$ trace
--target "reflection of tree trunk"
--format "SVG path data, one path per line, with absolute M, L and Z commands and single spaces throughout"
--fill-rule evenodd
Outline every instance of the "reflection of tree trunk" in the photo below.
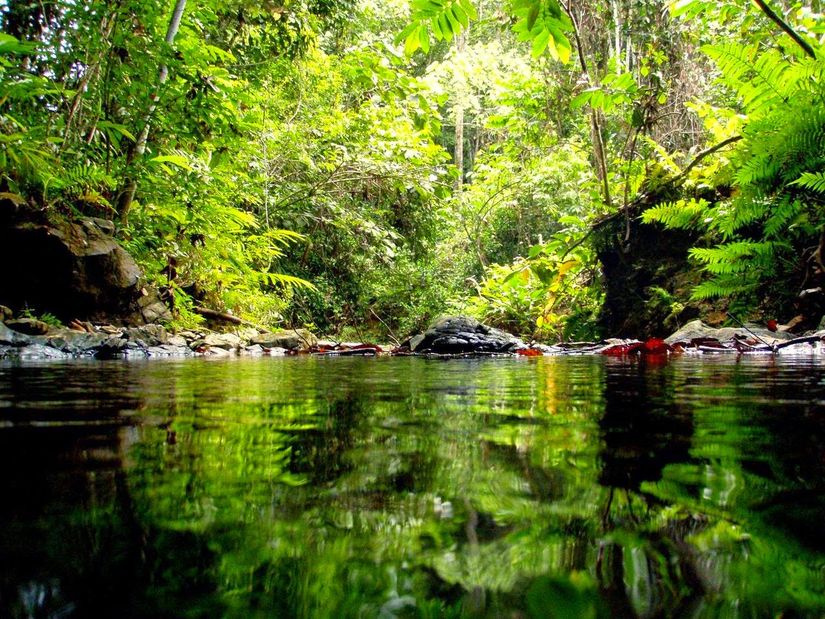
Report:
M 479 553 L 479 543 L 477 531 L 478 521 L 478 513 L 472 505 L 468 498 L 464 497 L 464 503 L 468 514 L 465 526 L 465 532 L 468 542 L 468 555 L 471 557 L 477 557 Z M 484 588 L 478 585 L 471 588 L 468 592 L 465 613 L 471 615 L 482 614 L 486 605 L 486 597 Z
M 613 616 L 626 617 L 632 617 L 636 615 L 626 590 L 624 580 L 624 563 L 623 546 L 613 543 L 606 543 L 599 547 L 596 575 L 601 596 L 606 600 Z

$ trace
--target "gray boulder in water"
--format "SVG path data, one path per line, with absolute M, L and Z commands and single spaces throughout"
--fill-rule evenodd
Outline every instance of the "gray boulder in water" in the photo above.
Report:
M 514 353 L 517 349 L 526 347 L 522 341 L 509 333 L 487 326 L 472 318 L 463 316 L 452 316 L 439 319 L 424 333 L 412 337 L 409 341 L 410 351 L 416 353 L 447 354 L 501 353 Z

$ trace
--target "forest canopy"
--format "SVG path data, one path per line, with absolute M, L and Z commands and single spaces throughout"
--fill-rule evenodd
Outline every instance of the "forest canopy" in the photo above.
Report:
M 308 0 L 278 1 L 0 0 L 0 207 L 31 208 L 54 218 L 96 217 L 116 222 L 116 237 L 140 264 L 149 283 L 165 291 L 179 327 L 197 323 L 196 305 L 227 311 L 258 324 L 308 326 L 330 334 L 387 337 L 403 336 L 445 312 L 463 312 L 526 336 L 547 339 L 582 338 L 635 329 L 662 332 L 696 316 L 715 321 L 775 318 L 815 327 L 825 309 L 825 103 L 824 24 L 820 2 L 593 0 Z

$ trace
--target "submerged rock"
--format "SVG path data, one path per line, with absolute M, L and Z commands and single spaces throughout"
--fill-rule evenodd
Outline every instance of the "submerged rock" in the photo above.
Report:
M 513 353 L 518 349 L 526 346 L 523 341 L 508 333 L 485 325 L 473 318 L 462 316 L 452 316 L 439 319 L 424 333 L 414 336 L 407 342 L 411 352 L 419 354 L 457 354 L 496 353 L 508 354 Z

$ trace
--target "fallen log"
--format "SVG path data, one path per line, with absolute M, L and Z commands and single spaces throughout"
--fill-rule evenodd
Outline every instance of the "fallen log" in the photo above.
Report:
M 222 312 L 199 306 L 192 307 L 194 312 L 208 319 L 220 321 L 242 326 L 247 326 L 255 329 L 262 333 L 268 332 L 269 330 L 261 326 L 228 313 Z

